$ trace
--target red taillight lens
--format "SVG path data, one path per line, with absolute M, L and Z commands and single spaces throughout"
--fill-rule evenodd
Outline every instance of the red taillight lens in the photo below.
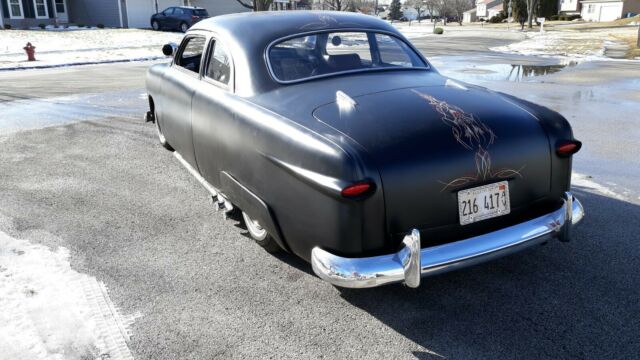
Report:
M 192 20 L 198 20 L 199 18 L 199 16 L 192 16 Z
M 559 143 L 556 148 L 556 152 L 558 156 L 563 157 L 568 157 L 576 153 L 580 150 L 582 144 L 581 142 L 576 140 L 571 140 L 573 141 L 567 141 Z
M 363 195 L 368 192 L 373 188 L 373 184 L 372 184 L 368 182 L 360 182 L 348 186 L 344 188 L 341 192 L 342 196 L 347 197 L 357 197 Z

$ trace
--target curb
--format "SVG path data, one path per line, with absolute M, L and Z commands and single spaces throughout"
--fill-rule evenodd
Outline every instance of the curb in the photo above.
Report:
M 89 65 L 104 64 L 123 63 L 128 62 L 136 62 L 157 60 L 167 58 L 166 56 L 155 56 L 151 57 L 147 57 L 128 59 L 107 60 L 103 61 L 91 61 L 68 63 L 63 64 L 41 65 L 22 67 L 0 68 L 0 72 L 7 71 L 14 71 L 27 70 L 40 69 L 55 68 L 75 66 Z

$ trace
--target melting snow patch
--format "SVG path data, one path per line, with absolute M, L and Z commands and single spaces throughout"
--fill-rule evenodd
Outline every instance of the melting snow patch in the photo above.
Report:
M 122 317 L 109 298 L 104 284 L 87 275 L 78 273 L 71 268 L 68 260 L 69 252 L 64 247 L 52 252 L 48 247 L 13 238 L 0 231 L 0 357 L 11 359 L 72 359 L 89 358 L 134 359 L 125 342 L 131 337 L 128 328 L 140 314 L 127 317 Z
M 573 173 L 571 181 L 573 186 L 584 188 L 591 191 L 599 192 L 600 194 L 615 198 L 620 200 L 624 200 L 624 197 L 605 186 L 592 181 L 590 176 L 577 173 Z

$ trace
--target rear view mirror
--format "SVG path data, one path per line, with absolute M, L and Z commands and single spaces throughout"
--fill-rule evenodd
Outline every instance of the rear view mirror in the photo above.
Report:
M 177 49 L 177 44 L 173 43 L 167 43 L 169 44 L 165 44 L 162 48 L 162 51 L 165 56 L 173 56 L 175 52 Z

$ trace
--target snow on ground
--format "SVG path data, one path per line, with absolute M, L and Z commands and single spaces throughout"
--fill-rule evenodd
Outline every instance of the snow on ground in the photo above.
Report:
M 173 32 L 158 32 L 150 30 L 132 29 L 95 29 L 93 30 L 56 31 L 30 30 L 6 30 L 0 31 L 0 69 L 21 68 L 65 65 L 77 63 L 92 63 L 163 58 L 161 50 L 162 45 L 171 42 L 179 43 L 184 34 Z M 36 48 L 36 62 L 27 62 L 23 47 L 30 41 Z
M 587 190 L 591 192 L 596 192 L 606 196 L 620 200 L 624 200 L 625 197 L 612 190 L 612 189 L 604 185 L 602 185 L 592 180 L 590 176 L 573 172 L 571 180 L 572 186 L 576 186 Z
M 416 21 L 410 22 L 399 22 L 391 23 L 406 37 L 411 39 L 428 36 L 442 37 L 445 42 L 446 38 L 452 36 L 477 37 L 499 37 L 504 39 L 519 40 L 523 40 L 525 37 L 524 33 L 517 31 L 511 31 L 506 29 L 492 28 L 484 28 L 474 25 L 465 25 L 461 26 L 456 23 L 450 23 L 444 27 L 440 22 L 436 26 L 444 29 L 444 35 L 437 35 L 433 33 L 433 23 L 428 20 L 424 20 L 419 23 Z
M 585 31 L 570 30 L 541 32 L 526 32 L 527 39 L 523 41 L 514 43 L 504 46 L 490 48 L 494 51 L 522 55 L 531 55 L 547 57 L 562 57 L 587 60 L 605 60 L 610 58 L 605 55 L 605 48 L 612 45 L 616 42 L 611 36 L 617 34 L 624 34 L 635 29 L 624 28 L 620 29 L 613 28 Z
M 59 247 L 55 252 L 45 246 L 32 244 L 28 241 L 13 238 L 0 231 L 0 359 L 91 359 L 98 358 L 121 359 L 133 359 L 125 341 L 130 337 L 127 327 L 140 315 L 124 318 L 120 316 L 108 297 L 105 286 L 94 278 L 77 272 L 70 268 L 68 250 Z

